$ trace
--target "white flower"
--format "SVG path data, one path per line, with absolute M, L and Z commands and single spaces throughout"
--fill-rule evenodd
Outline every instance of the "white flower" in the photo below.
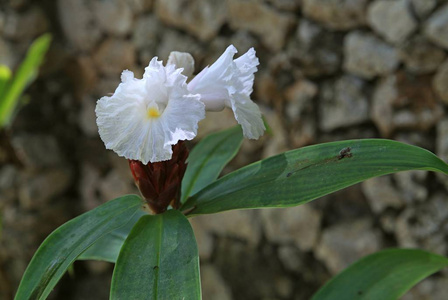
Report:
M 205 117 L 205 109 L 199 95 L 195 95 L 188 91 L 185 76 L 181 74 L 182 69 L 176 69 L 174 64 L 169 64 L 165 67 L 154 57 L 145 71 L 142 79 L 135 79 L 133 73 L 127 70 L 123 71 L 121 78 L 122 82 L 111 97 L 102 97 L 97 103 L 96 111 L 99 133 L 107 149 L 112 149 L 119 155 L 129 159 L 138 160 L 144 163 L 170 160 L 172 153 L 172 146 L 180 140 L 190 140 L 196 136 L 197 132 L 198 122 Z
M 257 105 L 249 98 L 253 90 L 254 74 L 257 71 L 258 59 L 253 48 L 237 59 L 233 60 L 233 56 L 238 52 L 232 44 L 226 50 L 218 59 L 215 63 L 201 71 L 196 77 L 189 82 L 188 89 L 192 94 L 200 94 L 201 100 L 205 105 L 206 110 L 213 111 L 219 111 L 227 107 L 233 110 L 236 120 L 242 127 L 244 136 L 253 139 L 257 139 L 265 132 L 265 127 L 261 117 L 261 113 Z

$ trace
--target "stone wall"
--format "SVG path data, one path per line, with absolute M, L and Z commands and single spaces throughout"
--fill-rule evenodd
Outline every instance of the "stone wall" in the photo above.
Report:
M 116 90 L 121 70 L 129 69 L 140 75 L 151 58 L 156 55 L 165 60 L 171 50 L 188 51 L 194 56 L 198 70 L 211 63 L 232 43 L 243 53 L 251 47 L 255 47 L 261 63 L 257 74 L 253 98 L 260 106 L 272 130 L 259 141 L 245 141 L 241 151 L 226 170 L 231 171 L 252 161 L 305 145 L 344 139 L 376 137 L 390 138 L 424 147 L 448 160 L 448 55 L 448 2 L 441 0 L 195 0 L 191 1 L 173 0 L 67 0 L 51 1 L 13 0 L 0 5 L 0 63 L 15 67 L 34 38 L 44 32 L 52 32 L 54 40 L 46 62 L 37 81 L 29 89 L 29 103 L 20 111 L 9 133 L 2 135 L 0 145 L 0 205 L 2 226 L 0 246 L 0 299 L 10 299 L 30 258 L 45 236 L 63 222 L 114 197 L 136 192 L 125 160 L 106 150 L 97 133 L 94 110 L 96 99 Z M 194 218 L 192 222 L 200 248 L 204 299 L 306 299 L 329 278 L 360 257 L 387 247 L 418 247 L 447 256 L 448 177 L 420 171 L 400 173 L 371 180 L 302 206 L 288 209 L 270 209 L 255 211 L 238 211 Z M 105 263 L 75 263 L 74 276 L 67 276 L 55 290 L 53 299 L 107 299 L 112 266 Z M 448 276 L 445 272 L 418 285 L 405 299 L 445 299 Z M 230 111 L 201 122 L 199 137 L 234 124 Z

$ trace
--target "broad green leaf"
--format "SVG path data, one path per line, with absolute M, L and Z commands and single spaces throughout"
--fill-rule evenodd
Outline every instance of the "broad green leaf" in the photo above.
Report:
M 4 65 L 0 65 L 0 104 L 2 101 L 2 96 L 8 85 L 8 81 L 10 80 L 11 76 L 11 71 L 8 67 Z
M 408 170 L 427 170 L 448 173 L 448 165 L 432 153 L 422 148 L 390 140 L 376 139 L 367 139 L 363 140 L 352 140 L 315 145 L 287 152 L 252 164 L 229 174 L 219 179 L 188 199 L 181 209 L 190 211 L 189 216 L 213 213 L 235 209 L 259 208 L 268 207 L 286 207 L 299 205 L 373 177 Z
M 40 64 L 41 64 L 50 45 L 51 37 L 49 34 L 45 34 L 35 40 L 30 47 L 24 60 L 19 67 L 11 81 L 0 100 L 0 127 L 4 127 L 8 124 L 21 95 L 26 87 L 36 78 Z
M 199 144 L 194 147 L 189 156 L 187 169 L 182 182 L 182 193 L 181 202 L 183 203 L 189 196 L 194 194 L 217 179 L 224 167 L 236 154 L 241 145 L 243 138 L 242 131 L 240 126 L 235 126 L 235 127 L 208 136 L 202 140 Z
M 106 234 L 126 224 L 139 210 L 142 204 L 141 200 L 138 196 L 132 195 L 128 195 L 108 202 L 64 224 L 48 236 L 38 249 L 27 268 L 19 286 L 15 299 L 17 300 L 40 299 L 45 299 L 50 293 L 70 265 L 75 261 L 77 257 L 97 240 Z
M 144 299 L 201 299 L 198 252 L 194 234 L 188 220 L 178 210 L 170 210 L 162 214 L 143 216 L 134 227 L 125 242 L 120 252 L 113 274 L 110 299 L 114 300 L 123 299 L 131 299 L 135 300 Z
M 77 258 L 77 260 L 97 260 L 110 262 L 115 263 L 118 257 L 121 248 L 123 244 L 130 232 L 133 227 L 142 216 L 148 214 L 142 210 L 137 212 L 133 217 L 126 225 L 119 228 L 109 233 L 102 237 L 98 240 Z
M 418 282 L 448 265 L 448 259 L 444 257 L 420 250 L 408 249 L 390 249 L 375 253 L 364 258 L 355 263 L 336 276 L 320 289 L 311 300 L 331 300 L 335 299 L 346 300 L 356 299 L 363 300 L 394 300 L 403 295 Z

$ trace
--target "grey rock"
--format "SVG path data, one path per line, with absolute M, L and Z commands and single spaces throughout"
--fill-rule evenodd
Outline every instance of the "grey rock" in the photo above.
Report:
M 93 59 L 95 64 L 98 68 L 101 73 L 107 76 L 118 76 L 123 70 L 128 69 L 132 69 L 136 61 L 136 55 L 134 46 L 131 42 L 119 39 L 114 38 L 110 38 L 103 41 L 94 54 Z
M 240 30 L 246 30 L 253 33 L 259 37 L 264 45 L 266 47 L 272 51 L 277 51 L 283 48 L 285 44 L 288 31 L 291 29 L 295 22 L 295 18 L 291 15 L 287 13 L 280 13 L 265 4 L 255 0 L 244 1 L 232 0 L 228 0 L 229 20 L 230 25 L 233 29 Z
M 369 1 L 367 0 L 342 0 L 344 1 L 336 0 L 302 0 L 303 12 L 305 16 L 320 22 L 326 27 L 330 29 L 345 30 L 359 27 L 365 24 L 366 15 L 366 7 Z
M 408 171 L 406 172 L 401 172 L 393 174 L 398 187 L 401 189 L 400 193 L 404 200 L 408 203 L 418 202 L 422 202 L 426 200 L 428 196 L 428 190 L 426 185 L 424 181 L 429 171 Z
M 267 239 L 272 243 L 285 244 L 292 243 L 302 251 L 310 251 L 316 244 L 320 229 L 321 219 L 322 218 L 321 213 L 309 205 L 302 205 L 300 206 L 284 209 L 265 209 L 261 211 L 262 222 Z
M 101 180 L 99 184 L 99 191 L 104 202 L 113 199 L 120 197 L 127 194 L 131 194 L 135 192 L 130 183 L 124 180 L 120 173 L 117 170 L 113 169 L 103 178 Z
M 292 85 L 286 89 L 285 93 L 285 97 L 287 101 L 286 106 L 286 114 L 291 121 L 297 121 L 301 117 L 304 112 L 309 112 L 310 108 L 312 105 L 312 100 L 317 94 L 317 85 L 310 81 L 305 79 L 300 79 Z
M 368 21 L 371 27 L 379 34 L 385 38 L 387 42 L 398 44 L 404 42 L 417 27 L 417 23 L 411 13 L 408 0 L 398 0 L 394 1 L 380 0 L 376 0 L 369 5 L 368 12 Z
M 0 63 L 1 65 L 5 65 L 11 69 L 13 69 L 16 65 L 18 59 L 12 46 L 9 42 L 1 38 L 0 39 Z
M 214 246 L 214 239 L 211 232 L 207 231 L 207 225 L 200 222 L 202 221 L 198 221 L 198 217 L 190 219 L 190 223 L 193 229 L 196 240 L 198 246 L 199 256 L 202 262 L 210 260 L 213 252 Z
M 368 120 L 368 101 L 363 90 L 365 85 L 365 81 L 353 76 L 346 75 L 333 82 L 327 82 L 322 86 L 321 97 L 322 105 L 320 106 L 321 120 L 321 128 L 325 131 L 330 131 L 342 127 L 346 127 L 362 123 Z
M 158 36 L 161 29 L 161 26 L 157 18 L 153 15 L 146 15 L 148 16 L 143 16 L 138 19 L 134 27 L 133 32 L 132 39 L 133 43 L 138 50 L 142 51 L 144 50 L 154 52 L 158 43 Z M 142 60 L 145 62 L 150 60 Z
M 393 124 L 393 113 L 394 115 L 393 103 L 398 96 L 398 92 L 395 85 L 396 81 L 396 76 L 388 76 L 388 77 L 381 79 L 377 84 L 374 91 L 372 99 L 371 118 L 379 130 L 382 136 L 389 137 L 394 129 Z
M 250 245 L 255 246 L 259 243 L 261 236 L 261 226 L 259 220 L 257 211 L 245 210 L 237 210 L 233 211 L 225 212 L 213 215 L 204 215 L 195 217 L 195 222 L 200 226 L 204 228 L 207 232 L 217 234 L 223 236 L 227 236 L 239 238 L 247 241 Z
M 423 36 L 416 36 L 416 37 L 408 41 L 402 45 L 399 49 L 400 57 L 404 63 L 407 70 L 415 74 L 425 74 L 434 72 L 442 63 L 446 57 L 445 52 L 441 49 L 428 42 Z
M 271 110 L 261 106 L 261 111 L 271 129 L 275 134 L 269 135 L 264 135 L 261 139 L 265 146 L 262 152 L 262 158 L 267 158 L 281 153 L 289 150 L 288 145 L 288 141 L 282 118 Z
M 433 86 L 435 91 L 440 98 L 446 103 L 448 103 L 448 83 L 447 85 L 448 79 L 448 60 L 446 60 L 438 69 L 433 79 Z
M 300 8 L 300 7 L 302 0 L 268 0 L 269 2 L 270 3 L 279 9 L 283 10 L 294 11 L 295 11 Z
M 88 1 L 82 0 L 83 1 L 75 0 L 58 0 L 58 13 L 61 26 L 65 36 L 73 47 L 78 50 L 87 51 L 91 50 L 101 38 L 101 32 L 99 28 L 95 23 L 95 18 Z
M 301 273 L 301 271 L 303 268 L 305 263 L 301 253 L 299 249 L 297 247 L 289 245 L 283 245 L 279 247 L 278 251 L 278 255 L 281 262 L 284 267 L 285 268 L 289 271 L 297 273 Z
M 429 251 L 437 253 L 442 255 L 446 255 L 447 247 L 445 240 L 445 236 L 448 231 L 448 227 L 445 222 L 445 221 L 448 216 L 448 206 L 444 193 L 437 193 L 426 201 L 420 204 L 416 207 L 410 207 L 401 213 L 397 219 L 395 233 L 400 247 L 414 247 L 423 248 Z
M 321 240 L 316 249 L 315 253 L 318 259 L 324 262 L 332 274 L 337 274 L 350 264 L 367 255 L 375 252 L 381 249 L 383 245 L 381 234 L 377 229 L 373 228 L 371 220 L 366 219 L 356 221 L 340 223 L 324 230 Z
M 371 34 L 357 31 L 355 32 L 350 32 L 346 37 L 344 41 L 344 55 L 345 53 L 344 69 L 349 72 L 368 79 L 371 79 L 379 75 L 386 75 L 395 70 L 399 63 L 399 58 L 396 50 L 373 35 Z
M 381 176 L 383 177 L 378 177 L 367 180 L 362 183 L 362 188 L 363 192 L 367 199 L 373 211 L 378 214 L 382 213 L 385 209 L 389 207 L 396 208 L 400 208 L 404 206 L 405 202 L 402 198 L 401 193 L 397 189 L 392 183 L 391 176 Z
M 84 162 L 81 167 L 81 179 L 79 183 L 79 192 L 81 196 L 83 207 L 86 211 L 93 209 L 103 203 L 103 201 L 100 196 L 99 189 L 101 175 L 99 170 L 93 166 Z
M 152 10 L 154 0 L 129 0 L 127 2 L 132 10 L 134 14 L 139 14 L 148 12 Z
M 303 18 L 298 25 L 295 37 L 288 45 L 287 50 L 292 62 L 298 64 L 302 73 L 306 76 L 314 77 L 331 75 L 339 71 L 342 58 L 342 37 L 339 33 L 328 32 L 318 25 Z
M 191 37 L 187 35 L 179 33 L 173 30 L 166 29 L 161 37 L 161 39 L 157 47 L 156 52 L 157 56 L 164 61 L 167 61 L 169 54 L 173 51 L 187 52 L 191 54 L 195 59 L 195 61 L 199 61 L 198 56 L 203 53 L 201 46 Z
M 426 22 L 424 30 L 425 35 L 433 42 L 438 45 L 448 50 L 448 3 L 434 12 L 431 16 Z
M 69 168 L 62 168 L 50 169 L 43 171 L 39 171 L 39 173 L 26 173 L 21 176 L 18 192 L 18 196 L 21 207 L 28 209 L 37 209 L 43 206 L 49 205 L 50 201 L 56 196 L 60 195 L 70 187 L 72 175 Z
M 133 23 L 133 14 L 131 8 L 128 3 L 128 1 L 123 1 L 115 0 L 107 1 L 97 0 L 92 2 L 94 15 L 101 29 L 105 32 L 114 35 L 118 35 L 120 36 L 128 34 L 131 30 Z
M 437 4 L 437 0 L 410 0 L 410 3 L 413 10 L 417 16 L 421 19 L 427 17 L 436 6 Z
M 156 3 L 156 12 L 158 17 L 165 23 L 172 26 L 177 27 L 190 33 L 204 41 L 212 39 L 217 33 L 226 20 L 227 13 L 226 10 L 226 1 L 217 1 L 197 0 L 186 2 L 182 0 L 173 0 L 169 1 L 159 0 Z
M 81 105 L 81 110 L 80 110 L 78 123 L 81 129 L 86 136 L 90 137 L 94 137 L 98 136 L 98 128 L 96 122 L 96 116 L 95 111 L 96 103 L 96 99 L 88 96 L 84 96 L 82 100 Z
M 230 300 L 233 299 L 232 294 L 230 289 L 215 266 L 207 264 L 205 265 L 201 265 L 201 284 L 202 294 L 204 299 Z
M 42 10 L 37 7 L 33 7 L 22 13 L 12 12 L 6 14 L 5 23 L 3 30 L 4 36 L 11 39 L 16 41 L 25 42 L 29 43 L 30 40 L 35 38 L 41 34 L 45 33 L 48 29 L 49 24 L 47 18 L 44 14 Z
M 12 138 L 12 144 L 16 154 L 24 165 L 33 169 L 56 166 L 62 162 L 62 155 L 57 141 L 55 137 L 50 135 L 32 134 L 22 134 Z

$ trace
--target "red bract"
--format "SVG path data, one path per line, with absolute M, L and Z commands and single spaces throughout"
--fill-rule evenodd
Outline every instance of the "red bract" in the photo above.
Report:
M 171 159 L 166 161 L 152 163 L 150 162 L 146 165 L 137 160 L 129 160 L 129 165 L 136 184 L 152 211 L 156 214 L 164 213 L 169 205 L 177 209 L 180 204 L 180 198 L 181 182 L 186 169 L 186 160 L 188 156 L 188 150 L 183 141 L 179 141 L 173 148 L 173 154 Z

